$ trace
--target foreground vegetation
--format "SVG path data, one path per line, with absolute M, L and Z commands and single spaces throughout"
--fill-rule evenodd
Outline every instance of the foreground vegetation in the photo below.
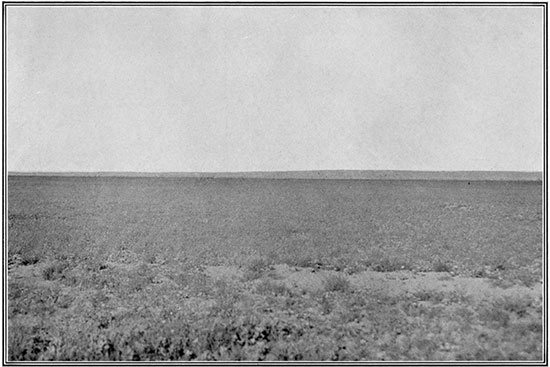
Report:
M 540 183 L 466 182 L 333 181 L 75 178 L 15 178 L 9 180 L 9 264 L 8 351 L 10 360 L 485 360 L 541 360 L 542 354 L 541 258 L 542 254 Z M 467 277 L 489 282 L 496 291 L 485 295 L 449 286 Z M 434 287 L 413 286 L 413 280 L 426 274 L 434 277 Z M 410 285 L 398 289 L 392 283 L 395 276 Z M 384 275 L 376 283 L 375 274 Z

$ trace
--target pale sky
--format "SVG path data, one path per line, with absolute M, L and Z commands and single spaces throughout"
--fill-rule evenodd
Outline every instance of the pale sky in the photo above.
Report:
M 99 171 L 192 172 L 347 169 L 406 170 L 480 170 L 543 171 L 543 7 L 111 7 L 7 7 L 7 126 L 9 171 Z

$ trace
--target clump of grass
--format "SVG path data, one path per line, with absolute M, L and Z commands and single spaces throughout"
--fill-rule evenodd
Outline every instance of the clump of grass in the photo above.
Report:
M 436 272 L 451 272 L 452 270 L 452 266 L 446 262 L 440 261 L 438 261 L 433 264 L 433 271 Z
M 51 281 L 63 278 L 65 270 L 68 268 L 68 264 L 65 262 L 59 262 L 59 261 L 51 264 L 45 267 L 42 271 L 42 275 L 45 280 L 49 280 Z
M 29 265 L 33 265 L 39 262 L 40 260 L 40 256 L 37 254 L 32 252 L 21 256 L 21 265 L 27 266 Z
M 330 275 L 325 278 L 325 284 L 324 288 L 326 292 L 346 292 L 350 291 L 351 287 L 349 280 L 345 277 L 341 275 Z
M 263 275 L 269 268 L 271 264 L 269 261 L 263 258 L 258 258 L 251 260 L 247 266 L 246 271 L 243 278 L 247 281 L 249 281 L 261 278 Z
M 323 294 L 319 303 L 320 303 L 321 309 L 322 314 L 325 315 L 330 314 L 333 308 L 333 307 L 329 299 L 326 294 Z
M 388 258 L 386 257 L 373 264 L 372 267 L 373 270 L 379 272 L 391 272 L 401 270 L 411 270 L 412 268 L 410 264 L 400 260 L 393 258 Z
M 481 267 L 479 267 L 473 271 L 473 277 L 478 278 L 484 278 L 488 276 L 489 274 L 489 273 L 486 268 Z

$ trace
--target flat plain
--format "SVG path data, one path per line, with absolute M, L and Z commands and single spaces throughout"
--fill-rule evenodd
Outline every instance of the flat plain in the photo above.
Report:
M 481 360 L 541 360 L 543 352 L 543 279 L 542 182 L 514 181 L 345 180 L 148 177 L 81 177 L 9 176 L 8 191 L 8 356 L 10 360 Z

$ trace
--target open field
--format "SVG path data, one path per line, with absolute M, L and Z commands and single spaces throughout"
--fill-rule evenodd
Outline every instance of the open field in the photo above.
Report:
M 215 178 L 64 177 L 10 176 L 8 197 L 9 327 L 9 358 L 57 360 L 206 360 L 210 359 L 285 360 L 540 360 L 542 356 L 542 183 L 501 181 L 310 180 Z

